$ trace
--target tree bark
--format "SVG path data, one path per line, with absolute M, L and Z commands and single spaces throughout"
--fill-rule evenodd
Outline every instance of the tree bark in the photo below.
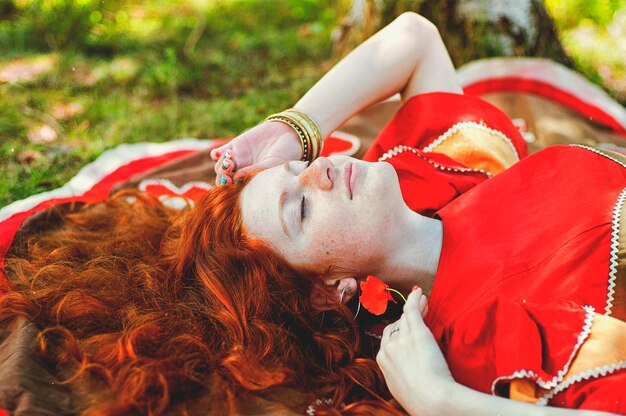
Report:
M 344 20 L 334 35 L 336 56 L 341 56 L 351 49 L 358 43 L 387 24 L 404 11 L 415 11 L 430 20 L 438 27 L 455 65 L 458 66 L 475 59 L 497 56 L 529 56 L 550 58 L 569 67 L 573 67 L 573 62 L 562 46 L 557 34 L 554 23 L 548 14 L 541 0 L 388 0 L 384 1 L 370 0 L 353 0 L 351 12 Z

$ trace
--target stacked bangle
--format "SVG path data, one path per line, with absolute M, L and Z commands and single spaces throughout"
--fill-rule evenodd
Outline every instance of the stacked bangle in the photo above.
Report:
M 322 143 L 322 138 L 320 129 L 313 119 L 304 113 L 294 108 L 290 108 L 279 113 L 273 114 L 267 117 L 264 121 L 277 121 L 282 122 L 292 127 L 297 134 L 301 142 L 302 148 L 302 155 L 301 160 L 311 162 L 318 157 L 321 151 Z

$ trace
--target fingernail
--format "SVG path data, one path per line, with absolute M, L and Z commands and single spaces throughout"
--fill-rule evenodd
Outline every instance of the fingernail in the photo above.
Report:
M 229 165 L 229 161 L 228 159 L 224 159 L 222 164 L 222 168 L 225 170 L 227 169 Z
M 225 158 L 230 159 L 231 157 L 231 153 L 230 151 L 226 151 L 224 155 Z
M 226 177 L 222 176 L 221 181 L 221 185 L 225 185 L 227 182 L 227 181 Z
M 414 285 L 411 290 L 412 290 L 412 292 L 416 291 L 420 288 L 419 287 L 418 285 Z
M 221 156 L 221 151 L 215 150 L 213 153 L 215 158 L 218 158 L 218 160 Z

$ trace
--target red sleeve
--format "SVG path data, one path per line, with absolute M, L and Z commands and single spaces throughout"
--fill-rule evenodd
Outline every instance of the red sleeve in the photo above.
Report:
M 562 381 L 577 352 L 590 333 L 594 312 L 592 308 L 584 308 L 569 301 L 557 301 L 543 305 L 531 304 L 524 301 L 518 302 L 502 297 L 489 301 L 458 318 L 444 335 L 443 346 L 447 361 L 454 377 L 458 382 L 480 391 L 508 397 L 508 388 L 511 381 L 518 379 L 530 379 L 541 389 L 551 389 Z
M 532 304 L 524 301 L 518 302 L 500 297 L 489 301 L 458 318 L 444 335 L 442 348 L 455 380 L 474 389 L 487 393 L 538 404 L 559 407 L 605 411 L 626 415 L 626 359 L 623 345 L 626 338 L 626 324 L 614 318 L 596 314 L 590 306 L 582 307 L 570 301 L 554 301 L 547 304 Z
M 362 159 L 369 161 L 376 161 L 387 151 L 398 145 L 404 145 L 416 148 L 422 149 L 430 144 L 454 125 L 463 122 L 472 122 L 483 124 L 492 129 L 498 130 L 510 139 L 521 158 L 527 155 L 527 146 L 522 136 L 506 114 L 494 106 L 477 97 L 450 93 L 436 92 L 414 96 L 405 103 L 383 130 Z
M 385 160 L 393 166 L 397 173 L 403 198 L 408 207 L 424 216 L 432 217 L 437 211 L 462 194 L 488 178 L 487 174 L 466 167 L 448 156 L 438 153 L 425 153 L 414 149 L 410 151 L 405 151 Z

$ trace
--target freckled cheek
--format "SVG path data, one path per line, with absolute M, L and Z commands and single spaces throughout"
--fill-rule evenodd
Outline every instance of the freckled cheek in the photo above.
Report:
M 321 232 L 317 233 L 313 242 L 314 250 L 311 251 L 315 254 L 318 259 L 326 259 L 334 257 L 337 245 L 337 237 L 331 232 Z
M 353 238 L 353 235 L 345 230 L 339 231 L 334 231 L 331 230 L 318 233 L 313 244 L 315 249 L 311 251 L 315 256 L 315 261 L 330 261 L 339 260 L 344 261 L 347 259 L 355 257 L 359 254 L 359 247 L 363 242 L 358 238 Z

